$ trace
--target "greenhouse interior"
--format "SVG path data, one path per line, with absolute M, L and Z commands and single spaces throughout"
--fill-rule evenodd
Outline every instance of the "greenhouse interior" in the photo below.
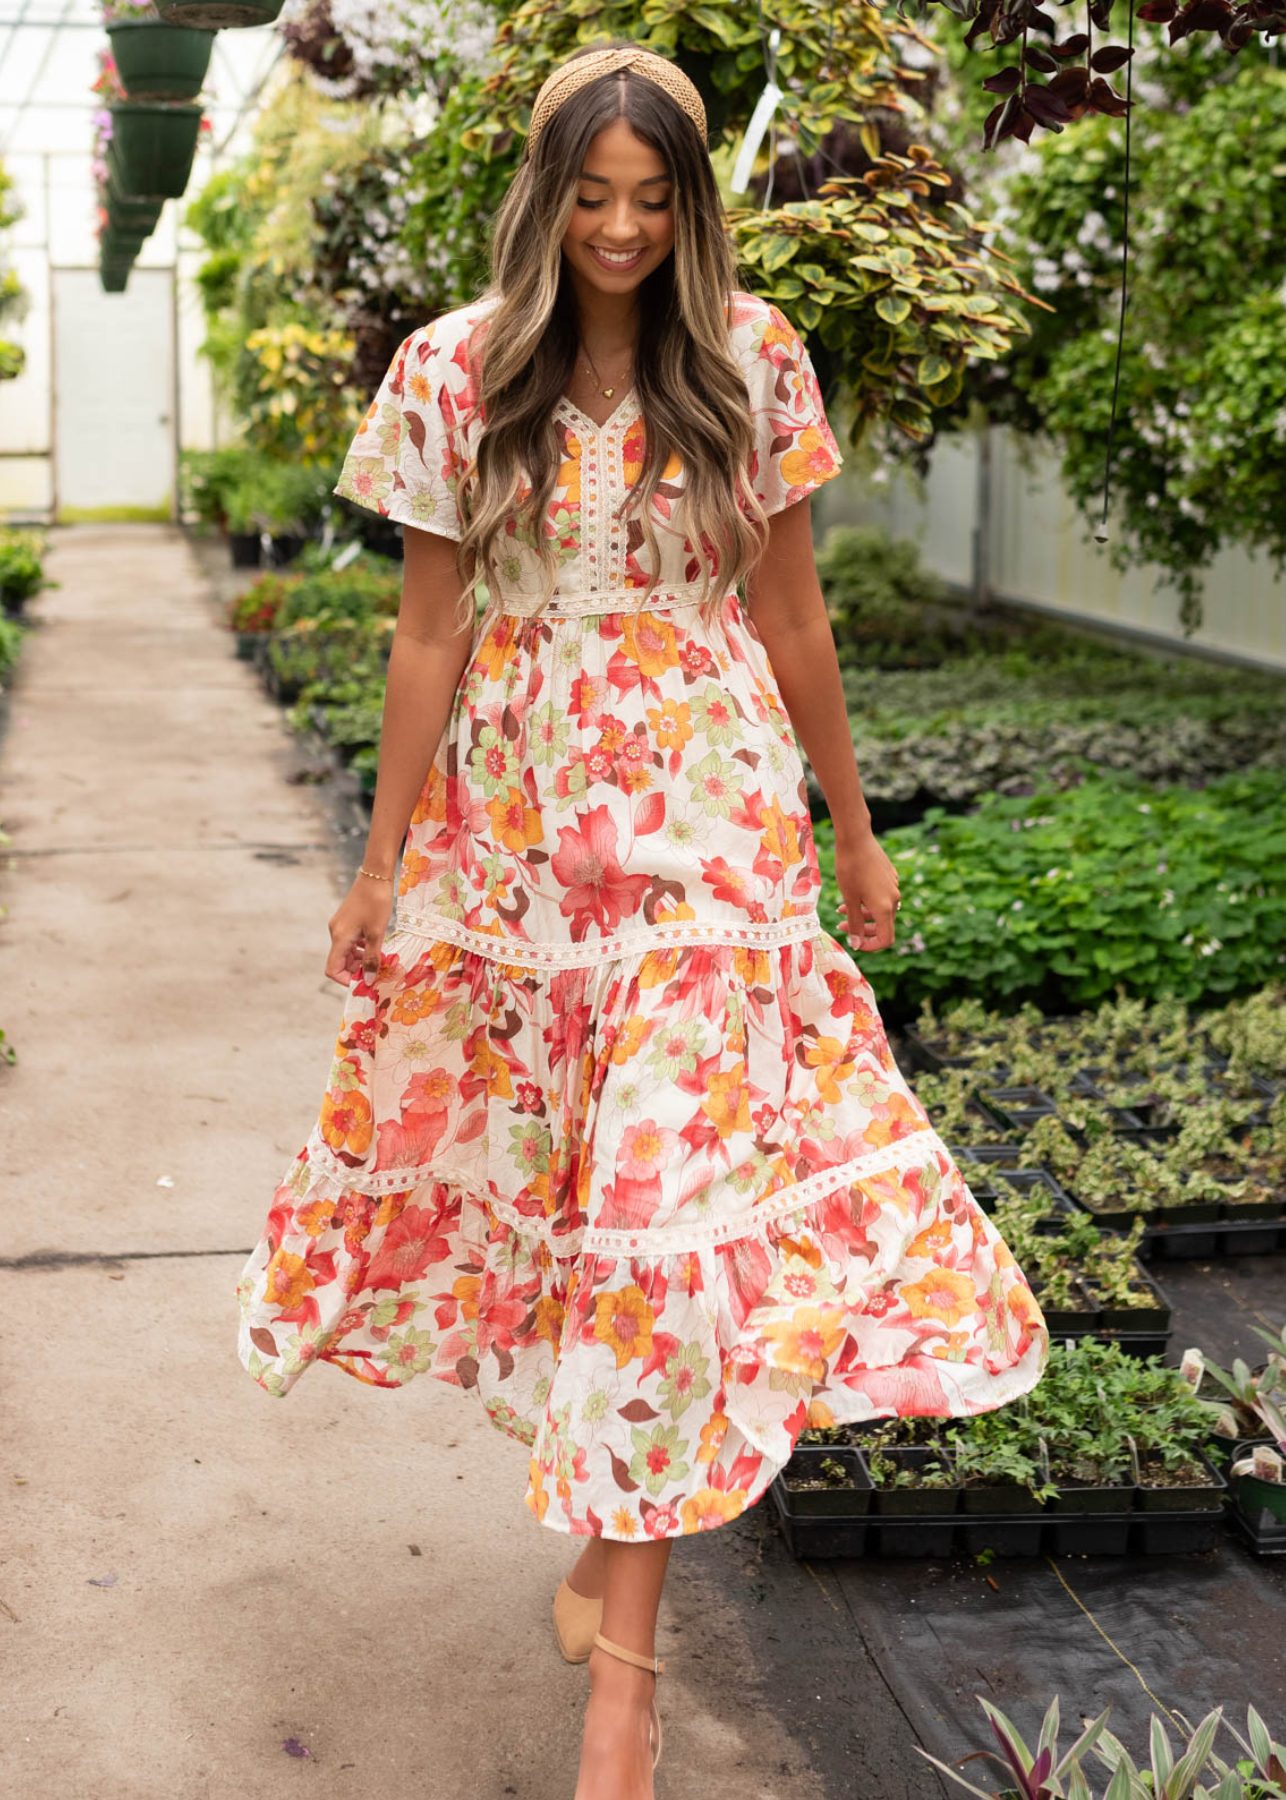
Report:
M 1286 1800 L 1286 80 L 1283 0 L 1155 0 L 1060 15 L 1015 0 L 0 0 L 0 1103 L 12 1237 L 3 1257 L 9 1503 L 0 1515 L 5 1751 L 13 1794 L 133 1800 L 394 1790 L 441 1800 L 854 1800 Z M 494 1661 L 508 1709 L 475 1746 L 462 1728 Z

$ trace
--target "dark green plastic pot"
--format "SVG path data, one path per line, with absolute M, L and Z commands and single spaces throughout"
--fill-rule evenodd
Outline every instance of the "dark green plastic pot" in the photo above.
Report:
M 121 292 L 125 290 L 133 262 L 126 260 L 109 262 L 105 261 L 100 264 L 100 281 L 105 292 Z
M 130 201 L 118 200 L 109 195 L 105 201 L 109 227 L 113 232 L 124 235 L 136 234 L 149 235 L 155 227 L 159 219 L 163 203 L 159 201 Z
M 126 233 L 114 231 L 109 227 L 100 236 L 100 259 L 107 262 L 126 260 L 133 261 L 141 250 L 146 233 Z
M 200 94 L 209 66 L 213 45 L 213 33 L 152 20 L 128 20 L 106 25 L 117 70 L 129 100 L 193 100 Z
M 186 187 L 196 150 L 202 110 L 198 103 L 113 102 L 109 108 L 112 118 L 112 137 L 109 144 L 109 165 L 115 164 L 120 185 L 130 194 L 152 199 L 181 197 Z
M 169 0 L 159 0 L 157 10 L 164 22 L 212 32 L 218 29 L 252 27 L 273 23 L 281 11 L 283 0 Z

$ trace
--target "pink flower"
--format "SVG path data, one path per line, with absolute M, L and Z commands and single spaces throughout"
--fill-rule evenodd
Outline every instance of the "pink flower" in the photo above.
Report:
M 559 827 L 560 849 L 551 857 L 551 871 L 556 881 L 566 890 L 560 902 L 560 911 L 571 918 L 571 935 L 576 941 L 586 937 L 591 920 L 604 931 L 615 930 L 623 917 L 637 911 L 650 884 L 648 875 L 626 875 L 617 858 L 617 830 L 606 805 L 577 814 L 578 826 Z

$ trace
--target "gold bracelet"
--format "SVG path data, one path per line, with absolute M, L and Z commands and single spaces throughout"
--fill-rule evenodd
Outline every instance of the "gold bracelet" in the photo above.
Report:
M 383 875 L 369 870 L 364 867 L 359 867 L 357 873 L 379 880 L 391 881 L 395 878 L 390 875 Z

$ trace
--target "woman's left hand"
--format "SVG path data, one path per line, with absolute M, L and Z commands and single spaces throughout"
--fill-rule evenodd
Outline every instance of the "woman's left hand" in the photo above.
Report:
M 895 933 L 895 915 L 899 901 L 898 875 L 891 861 L 872 833 L 868 831 L 835 846 L 835 872 L 841 895 L 839 909 L 842 929 L 854 950 L 871 952 L 892 947 Z

